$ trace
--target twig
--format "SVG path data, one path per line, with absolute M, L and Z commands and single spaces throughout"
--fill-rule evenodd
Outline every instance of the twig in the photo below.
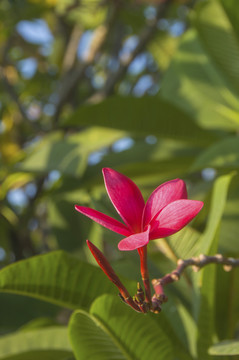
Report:
M 179 280 L 183 272 L 187 267 L 192 266 L 193 271 L 198 272 L 200 269 L 209 264 L 222 264 L 225 271 L 230 271 L 234 267 L 239 266 L 239 259 L 223 257 L 220 253 L 213 256 L 208 256 L 201 254 L 197 257 L 195 257 L 184 260 L 180 259 L 178 260 L 176 269 L 170 273 L 159 279 L 153 279 L 152 283 L 155 293 L 152 298 L 152 307 L 151 311 L 155 312 L 159 312 L 163 303 L 167 301 L 167 297 L 164 292 L 164 286 Z
M 82 31 L 82 30 L 77 24 L 73 29 L 71 33 L 70 39 L 66 50 L 65 55 L 63 59 L 62 66 L 62 72 L 65 73 L 69 71 L 73 66 L 76 59 L 77 52 L 79 41 L 83 32 Z
M 220 264 L 224 265 L 224 269 L 225 271 L 229 271 L 234 267 L 239 266 L 239 259 L 223 257 L 221 254 L 217 254 L 214 256 L 208 256 L 201 254 L 197 257 L 190 258 L 185 260 L 179 259 L 177 263 L 177 268 L 173 271 L 162 278 L 160 279 L 156 279 L 152 280 L 152 283 L 156 284 L 156 282 L 161 284 L 163 286 L 173 282 L 179 280 L 182 273 L 185 269 L 186 267 L 191 266 L 192 266 L 194 271 L 198 271 L 203 267 L 206 265 L 214 263 L 216 264 Z
M 13 100 L 16 104 L 18 108 L 20 113 L 21 113 L 22 117 L 28 119 L 28 118 L 27 114 L 23 106 L 20 102 L 18 98 L 17 92 L 16 94 L 14 87 L 10 84 L 7 77 L 5 74 L 5 69 L 2 67 L 0 67 L 0 78 L 2 81 L 7 91 Z

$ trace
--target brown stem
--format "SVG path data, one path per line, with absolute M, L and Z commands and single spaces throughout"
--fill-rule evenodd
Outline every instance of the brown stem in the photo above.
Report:
M 215 263 L 216 264 L 220 264 L 224 265 L 224 269 L 225 271 L 229 271 L 234 267 L 239 266 L 239 259 L 235 259 L 230 257 L 228 258 L 224 257 L 220 254 L 216 254 L 215 256 L 207 256 L 203 254 L 201 254 L 197 257 L 190 258 L 185 260 L 179 259 L 177 263 L 177 268 L 173 271 L 162 278 L 160 279 L 156 279 L 152 280 L 152 283 L 156 284 L 156 282 L 161 284 L 163 286 L 173 282 L 179 280 L 182 273 L 185 269 L 186 267 L 191 266 L 192 266 L 193 271 L 197 272 L 198 271 L 203 267 L 209 264 Z
M 150 285 L 148 268 L 147 263 L 147 245 L 144 246 L 138 249 L 138 251 L 140 258 L 140 264 L 141 274 L 145 290 L 145 298 L 146 302 L 150 304 L 151 302 L 151 292 Z
M 229 257 L 229 258 L 224 257 L 220 254 L 216 254 L 215 256 L 208 256 L 201 254 L 197 257 L 195 257 L 184 260 L 180 259 L 178 260 L 176 269 L 170 273 L 161 278 L 152 280 L 152 283 L 155 293 L 152 298 L 152 312 L 158 312 L 158 308 L 163 303 L 167 301 L 167 297 L 164 293 L 164 286 L 179 280 L 183 272 L 187 267 L 192 266 L 193 271 L 197 272 L 203 267 L 209 264 L 222 264 L 225 271 L 230 271 L 234 267 L 239 266 L 239 259 Z

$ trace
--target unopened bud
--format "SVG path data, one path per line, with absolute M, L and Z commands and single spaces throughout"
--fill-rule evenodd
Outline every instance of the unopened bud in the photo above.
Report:
M 92 254 L 99 265 L 103 271 L 109 279 L 111 281 L 116 285 L 120 292 L 121 296 L 127 304 L 131 306 L 136 311 L 140 312 L 140 310 L 136 303 L 134 302 L 132 298 L 129 294 L 127 290 L 121 282 L 119 278 L 116 274 L 106 258 L 100 250 L 93 244 L 88 240 L 87 239 L 87 244 Z
M 123 296 L 119 293 L 120 294 L 118 294 L 121 300 L 125 303 L 125 300 Z

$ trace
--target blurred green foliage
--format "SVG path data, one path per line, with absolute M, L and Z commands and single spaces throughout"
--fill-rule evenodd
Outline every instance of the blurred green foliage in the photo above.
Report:
M 227 274 L 219 266 L 211 265 L 195 275 L 189 269 L 179 282 L 167 288 L 169 299 L 161 314 L 137 314 L 120 302 L 113 286 L 95 265 L 84 242 L 88 238 L 103 251 L 133 295 L 139 275 L 139 261 L 135 253 L 119 253 L 116 242 L 121 238 L 75 212 L 74 204 L 84 205 L 117 217 L 108 200 L 101 175 L 101 167 L 111 167 L 131 177 L 141 189 L 145 198 L 162 182 L 178 177 L 186 181 L 190 199 L 204 200 L 204 209 L 191 225 L 167 239 L 155 240 L 149 247 L 149 267 L 152 278 L 162 276 L 176 267 L 177 259 L 219 252 L 226 256 L 239 257 L 239 139 L 239 0 L 181 0 L 151 1 L 0 0 L 0 268 L 0 334 L 0 359 L 93 360 L 129 359 L 206 360 L 219 356 L 223 359 L 238 355 L 239 321 L 239 268 Z

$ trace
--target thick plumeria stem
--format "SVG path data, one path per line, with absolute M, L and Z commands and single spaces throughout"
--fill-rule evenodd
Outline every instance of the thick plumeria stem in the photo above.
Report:
M 140 262 L 141 274 L 145 290 L 145 301 L 150 304 L 151 304 L 151 293 L 149 277 L 149 273 L 147 263 L 147 245 L 137 249 L 140 257 Z
M 139 307 L 134 301 L 130 295 L 127 290 L 121 282 L 119 278 L 116 274 L 111 266 L 108 261 L 99 249 L 88 240 L 87 239 L 87 244 L 92 254 L 103 271 L 109 279 L 111 281 L 116 285 L 119 290 L 121 299 L 130 306 L 136 311 L 138 312 L 142 312 L 142 311 Z

